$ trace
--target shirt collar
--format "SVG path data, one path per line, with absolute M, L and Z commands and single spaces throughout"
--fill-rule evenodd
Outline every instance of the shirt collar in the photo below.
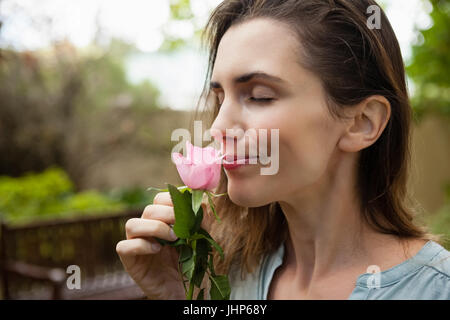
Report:
M 356 285 L 367 288 L 373 286 L 373 277 L 378 274 L 379 284 L 380 287 L 388 286 L 399 281 L 406 275 L 414 272 L 426 265 L 438 254 L 444 249 L 441 245 L 431 240 L 429 240 L 414 256 L 395 266 L 378 273 L 366 273 L 362 274 L 357 278 Z

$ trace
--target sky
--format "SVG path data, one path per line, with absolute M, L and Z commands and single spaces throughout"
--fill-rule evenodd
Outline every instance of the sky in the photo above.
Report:
M 79 47 L 87 46 L 96 35 L 97 26 L 101 27 L 102 32 L 132 42 L 141 52 L 130 57 L 126 63 L 126 71 L 131 82 L 137 82 L 148 79 L 161 90 L 161 103 L 176 109 L 193 109 L 200 93 L 206 70 L 206 56 L 194 47 L 169 55 L 156 52 L 163 40 L 162 30 L 183 38 L 190 38 L 194 31 L 191 24 L 180 22 L 167 23 L 170 15 L 169 0 L 0 0 L 0 16 L 3 23 L 0 35 L 0 46 L 11 46 L 21 50 L 32 50 L 48 46 L 52 40 L 66 38 Z M 386 4 L 386 13 L 398 38 L 405 61 L 410 57 L 412 44 L 420 40 L 415 28 L 426 28 L 431 26 L 431 21 L 428 15 L 432 6 L 425 0 L 384 0 L 378 2 Z M 209 13 L 221 0 L 191 0 L 191 7 L 195 17 L 195 23 L 200 26 L 205 24 Z M 50 28 L 43 28 L 49 16 L 52 20 Z
M 140 49 L 147 52 L 151 52 L 158 49 L 163 40 L 160 30 L 169 18 L 169 0 L 36 0 L 0 0 L 0 14 L 4 23 L 1 37 L 2 41 L 13 42 L 19 48 L 34 48 L 48 45 L 51 39 L 67 36 L 76 46 L 87 46 L 95 35 L 96 29 L 96 23 L 100 25 L 105 32 L 115 36 L 121 37 L 134 43 Z M 204 20 L 211 8 L 218 4 L 220 0 L 191 0 L 191 7 L 194 14 L 199 20 Z M 188 24 L 171 24 L 172 31 L 179 36 L 189 37 L 193 31 Z M 43 17 L 52 17 L 52 29 L 44 33 L 35 29 L 32 21 L 43 22 Z

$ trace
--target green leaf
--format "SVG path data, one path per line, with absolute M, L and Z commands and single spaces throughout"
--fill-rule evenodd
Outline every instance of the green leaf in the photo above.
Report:
M 204 239 L 196 240 L 195 259 L 195 267 L 193 275 L 191 280 L 195 286 L 200 287 L 205 273 L 207 268 L 207 264 L 208 254 L 211 249 L 211 245 Z
M 181 193 L 183 193 L 187 190 L 191 192 L 192 194 L 192 189 L 186 186 L 182 186 L 177 188 Z
M 231 289 L 229 283 L 228 277 L 225 275 L 217 275 L 215 276 L 209 275 L 210 281 L 211 279 L 211 284 L 210 295 L 212 300 L 229 300 Z
M 185 245 L 180 247 L 180 251 L 179 262 L 181 263 L 185 261 L 186 261 L 192 257 L 193 253 L 193 252 L 190 246 Z
M 192 230 L 195 225 L 196 217 L 192 209 L 191 203 L 192 201 L 190 192 L 181 193 L 175 186 L 169 184 L 168 187 L 174 208 L 175 218 L 175 223 L 173 229 L 176 235 L 180 238 L 185 239 L 189 238 L 192 234 Z
M 162 189 L 154 187 L 150 187 L 145 190 L 150 191 L 155 191 L 164 192 L 168 192 L 169 190 L 168 188 L 164 189 Z M 181 186 L 176 188 L 181 192 L 184 192 L 186 190 L 192 190 L 189 187 L 185 186 Z
M 184 239 L 179 238 L 179 239 L 173 241 L 169 241 L 164 239 L 162 239 L 155 237 L 156 240 L 162 245 L 168 245 L 176 247 L 181 245 L 186 244 L 186 240 Z
M 196 300 L 204 300 L 204 288 L 202 288 L 199 292 L 197 296 Z
M 213 259 L 213 255 L 211 254 L 210 253 L 208 261 L 208 265 L 210 272 L 212 276 L 216 276 L 214 268 Z
M 196 253 L 197 257 L 198 257 L 205 260 L 206 261 L 208 257 L 209 252 L 212 252 L 211 245 L 206 239 L 200 239 L 198 240 L 197 241 Z
M 224 259 L 224 255 L 223 250 L 217 242 L 213 240 L 213 239 L 206 230 L 202 229 L 200 229 L 197 234 L 199 234 L 199 237 L 202 237 L 208 240 L 208 241 L 218 252 L 222 260 Z
M 191 231 L 194 235 L 201 227 L 201 223 L 203 219 L 203 211 L 202 207 L 200 207 L 195 219 L 195 223 Z
M 179 246 L 185 244 L 186 244 L 186 240 L 184 239 L 179 238 L 179 239 L 176 240 L 172 243 L 168 243 L 172 246 Z
M 218 216 L 216 212 L 214 204 L 212 200 L 211 195 L 208 191 L 207 193 L 208 197 L 208 201 L 212 211 L 213 211 L 214 214 L 216 219 L 219 221 L 220 224 L 221 220 Z
M 182 266 L 182 273 L 187 277 L 189 281 L 191 281 L 195 266 L 195 255 L 192 255 L 189 259 L 185 261 L 181 264 Z
M 192 190 L 192 208 L 195 214 L 197 214 L 198 211 L 201 206 L 204 190 Z
M 200 287 L 206 271 L 207 267 L 207 260 L 203 259 L 199 259 L 201 260 L 198 260 L 194 268 L 194 271 L 192 275 L 191 281 L 193 282 L 195 286 Z

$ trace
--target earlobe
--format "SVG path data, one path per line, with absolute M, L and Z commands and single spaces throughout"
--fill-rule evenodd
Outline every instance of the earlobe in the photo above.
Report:
M 371 96 L 356 106 L 353 107 L 353 116 L 346 122 L 347 124 L 338 145 L 341 150 L 347 152 L 357 152 L 375 143 L 385 128 L 390 118 L 391 109 L 389 101 L 384 96 Z

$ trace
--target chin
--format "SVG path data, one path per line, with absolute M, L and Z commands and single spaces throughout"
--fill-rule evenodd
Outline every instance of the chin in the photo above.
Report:
M 263 198 L 262 200 L 260 195 L 256 194 L 256 190 L 252 190 L 248 188 L 237 188 L 229 184 L 227 193 L 231 201 L 235 204 L 239 206 L 246 207 L 259 207 L 268 204 Z

